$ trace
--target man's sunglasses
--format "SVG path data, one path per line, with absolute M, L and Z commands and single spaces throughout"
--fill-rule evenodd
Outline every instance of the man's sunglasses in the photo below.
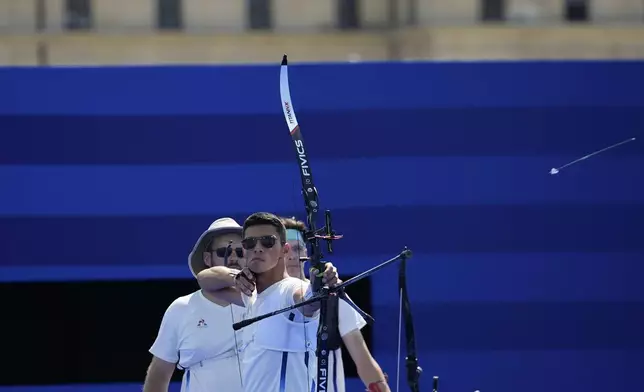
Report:
M 216 248 L 214 251 L 218 257 L 222 258 L 231 256 L 233 250 L 234 250 L 237 256 L 237 257 L 242 258 L 244 257 L 243 253 L 243 249 L 240 247 L 235 248 L 227 247 L 219 247 L 221 248 Z
M 265 248 L 268 249 L 272 248 L 277 242 L 277 237 L 273 235 L 257 237 L 250 237 L 244 238 L 241 242 L 243 248 L 247 250 L 251 250 L 255 248 L 258 242 Z

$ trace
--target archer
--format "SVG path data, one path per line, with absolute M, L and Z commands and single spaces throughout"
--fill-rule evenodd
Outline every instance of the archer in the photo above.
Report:
M 212 296 L 247 308 L 247 317 L 252 317 L 299 303 L 312 295 L 309 283 L 288 276 L 285 269 L 285 259 L 291 247 L 286 240 L 286 231 L 282 222 L 277 216 L 269 213 L 255 213 L 247 218 L 243 225 L 242 241 L 247 267 L 240 271 L 218 266 L 204 270 L 197 275 L 200 286 Z M 311 372 L 308 367 L 316 365 L 314 360 L 309 361 L 309 357 L 315 356 L 317 323 L 320 303 L 316 302 L 274 317 L 267 318 L 242 329 L 242 383 L 245 391 L 280 390 L 298 392 L 310 390 Z M 338 284 L 337 271 L 331 263 L 326 263 L 322 278 L 330 288 Z

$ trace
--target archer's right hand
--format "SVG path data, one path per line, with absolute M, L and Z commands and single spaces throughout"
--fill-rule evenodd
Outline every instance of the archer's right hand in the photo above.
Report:
M 255 280 L 256 282 L 255 276 L 252 271 L 248 268 L 243 268 L 235 277 L 234 281 L 235 283 L 234 287 L 240 290 L 244 294 L 250 297 L 255 289 Z

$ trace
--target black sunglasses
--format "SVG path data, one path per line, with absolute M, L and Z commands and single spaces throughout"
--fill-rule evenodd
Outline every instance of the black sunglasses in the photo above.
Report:
M 258 242 L 265 248 L 268 249 L 272 248 L 277 242 L 277 237 L 273 235 L 268 236 L 254 237 L 249 237 L 245 238 L 241 241 L 243 248 L 247 250 L 251 250 L 255 248 Z
M 237 256 L 237 257 L 242 258 L 244 257 L 243 253 L 243 249 L 240 247 L 235 248 L 227 247 L 219 247 L 221 248 L 216 248 L 214 251 L 218 257 L 222 258 L 231 256 L 233 250 L 234 250 Z

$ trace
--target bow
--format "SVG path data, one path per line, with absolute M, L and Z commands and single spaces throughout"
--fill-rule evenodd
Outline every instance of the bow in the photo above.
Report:
M 265 318 L 277 315 L 314 302 L 320 302 L 320 309 L 316 353 L 317 359 L 316 392 L 327 392 L 328 362 L 329 351 L 341 347 L 341 339 L 338 329 L 338 300 L 344 300 L 370 324 L 374 322 L 373 318 L 363 311 L 344 294 L 344 288 L 367 277 L 394 262 L 401 261 L 400 274 L 401 316 L 404 307 L 406 331 L 408 380 L 412 392 L 419 391 L 418 382 L 420 374 L 416 353 L 410 306 L 407 294 L 405 276 L 406 260 L 411 257 L 411 251 L 405 247 L 400 254 L 332 288 L 323 285 L 321 276 L 312 276 L 312 289 L 314 296 L 297 304 L 233 324 L 233 329 L 237 330 Z M 325 210 L 325 224 L 320 228 L 316 227 L 320 209 L 317 189 L 314 183 L 307 151 L 295 113 L 290 94 L 287 56 L 283 55 L 280 72 L 280 94 L 283 112 L 297 155 L 308 228 L 305 240 L 309 247 L 309 259 L 312 268 L 323 271 L 324 267 L 321 241 L 326 241 L 328 253 L 333 253 L 332 242 L 343 237 L 333 231 L 330 210 Z
M 309 161 L 299 125 L 296 118 L 291 99 L 288 78 L 287 58 L 285 54 L 281 63 L 280 76 L 280 94 L 283 111 L 297 154 L 299 170 L 302 183 L 302 194 L 304 198 L 308 231 L 304 237 L 310 248 L 309 261 L 312 268 L 323 271 L 322 253 L 320 243 L 321 239 L 327 240 L 327 251 L 332 254 L 332 241 L 342 237 L 336 235 L 331 226 L 331 214 L 329 210 L 325 211 L 325 226 L 318 231 L 316 224 L 319 208 L 318 193 L 314 183 Z M 317 369 L 316 384 L 318 392 L 327 390 L 328 364 L 329 351 L 340 347 L 340 335 L 338 329 L 338 296 L 330 296 L 329 288 L 323 286 L 321 277 L 312 275 L 312 291 L 321 294 L 319 322 L 317 334 Z
M 283 55 L 280 72 L 280 93 L 284 115 L 297 153 L 308 227 L 310 232 L 306 237 L 311 249 L 310 258 L 311 265 L 319 271 L 323 270 L 321 260 L 322 256 L 319 239 L 327 240 L 327 252 L 332 253 L 332 241 L 338 238 L 332 228 L 330 211 L 325 211 L 325 224 L 320 233 L 316 230 L 316 216 L 319 206 L 317 189 L 314 184 L 309 161 L 299 125 L 293 108 L 288 77 L 288 65 L 287 56 Z M 317 382 L 318 388 L 323 387 L 323 383 L 328 372 L 328 342 L 333 343 L 333 349 L 339 347 L 339 332 L 337 332 L 337 306 L 329 309 L 327 300 L 322 298 L 321 302 L 317 352 L 318 361 Z M 401 302 L 401 315 L 404 311 L 405 317 L 407 352 L 406 364 L 408 382 L 412 392 L 419 392 L 418 382 L 421 371 L 418 365 L 410 303 L 408 297 L 406 282 L 406 258 L 402 258 L 399 271 L 399 282 Z M 313 291 L 318 292 L 322 287 L 318 277 L 313 284 Z M 325 332 L 330 334 L 328 339 L 320 339 Z M 335 317 L 328 317 L 330 312 L 335 312 Z M 337 297 L 334 297 L 333 305 L 337 304 Z M 326 325 L 330 321 L 336 323 L 335 325 Z M 372 317 L 367 318 L 373 321 Z

